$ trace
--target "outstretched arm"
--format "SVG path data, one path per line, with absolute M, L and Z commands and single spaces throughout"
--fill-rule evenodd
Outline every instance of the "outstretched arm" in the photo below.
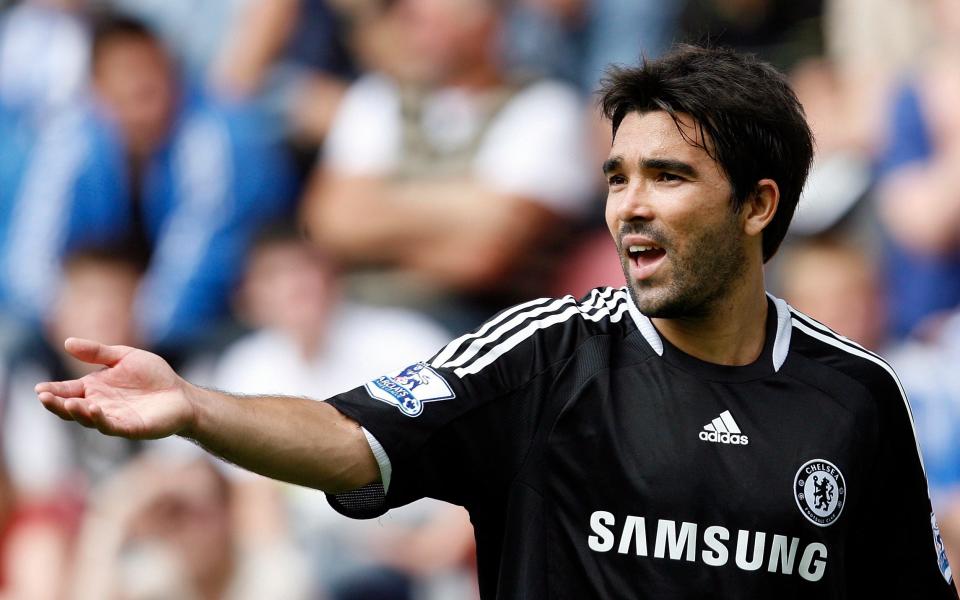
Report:
M 36 387 L 39 399 L 47 409 L 61 417 L 110 435 L 136 439 L 151 439 L 179 435 L 194 440 L 211 452 L 229 461 L 266 476 L 331 492 L 351 490 L 378 480 L 379 472 L 376 461 L 358 424 L 329 405 L 306 398 L 258 396 L 237 396 L 194 386 L 177 375 L 163 359 L 148 352 L 125 346 L 107 346 L 94 341 L 71 338 L 65 341 L 65 349 L 78 359 L 106 367 L 76 380 L 40 383 Z

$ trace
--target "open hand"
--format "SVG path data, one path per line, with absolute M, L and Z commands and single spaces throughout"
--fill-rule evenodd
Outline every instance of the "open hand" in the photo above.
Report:
M 195 420 L 195 410 L 188 396 L 189 384 L 177 375 L 163 359 L 152 353 L 126 346 L 108 346 L 95 341 L 68 337 L 64 345 L 67 352 L 82 361 L 107 367 L 76 380 L 39 383 L 35 388 L 39 399 L 46 408 L 60 417 L 100 431 L 105 434 L 135 439 L 155 439 L 186 431 Z

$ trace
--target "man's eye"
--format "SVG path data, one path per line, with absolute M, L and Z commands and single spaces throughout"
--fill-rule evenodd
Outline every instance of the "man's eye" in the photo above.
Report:
M 613 186 L 626 184 L 626 178 L 621 175 L 612 175 L 608 177 L 608 185 Z
M 678 175 L 672 173 L 666 172 L 662 172 L 658 177 L 659 181 L 670 182 L 675 182 L 684 181 L 684 178 Z

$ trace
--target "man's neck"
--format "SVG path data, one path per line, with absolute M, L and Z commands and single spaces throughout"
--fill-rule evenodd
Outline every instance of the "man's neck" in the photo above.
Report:
M 676 347 L 687 354 L 707 362 L 724 365 L 739 366 L 750 364 L 757 360 L 762 352 L 766 336 L 766 323 L 768 307 L 761 274 L 758 281 L 754 281 L 715 303 L 709 312 L 703 316 L 668 319 L 653 318 L 653 322 L 660 334 Z
M 489 61 L 474 64 L 469 68 L 456 71 L 444 80 L 443 87 L 460 88 L 472 92 L 482 92 L 503 84 L 503 76 L 498 66 Z

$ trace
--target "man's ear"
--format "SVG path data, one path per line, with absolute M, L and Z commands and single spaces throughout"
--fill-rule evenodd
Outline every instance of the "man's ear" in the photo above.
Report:
M 763 179 L 758 181 L 752 193 L 748 195 L 741 209 L 744 231 L 748 236 L 759 236 L 773 218 L 776 213 L 780 198 L 779 187 L 773 179 Z

